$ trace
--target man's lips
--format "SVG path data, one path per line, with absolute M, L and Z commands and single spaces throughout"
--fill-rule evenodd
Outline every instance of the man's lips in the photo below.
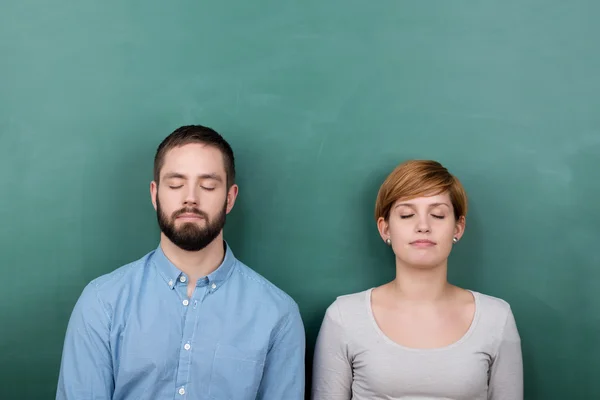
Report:
M 203 216 L 199 215 L 200 214 L 188 213 L 184 213 L 177 216 L 177 219 L 203 219 Z

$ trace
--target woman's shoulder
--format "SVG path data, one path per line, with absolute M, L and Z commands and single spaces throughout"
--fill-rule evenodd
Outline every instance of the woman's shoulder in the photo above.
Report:
M 513 319 L 512 310 L 510 303 L 502 298 L 474 291 L 471 291 L 475 297 L 477 308 L 478 306 L 477 314 L 479 314 L 479 318 L 484 321 L 485 324 L 494 329 L 501 328 L 504 326 L 508 319 Z
M 477 301 L 481 307 L 487 311 L 497 312 L 504 313 L 509 312 L 511 307 L 509 303 L 505 300 L 501 298 L 486 294 L 474 291 L 470 291 L 475 295 Z
M 372 289 L 368 289 L 363 291 L 346 294 L 338 295 L 335 300 L 331 303 L 326 312 L 327 316 L 336 320 L 342 325 L 346 325 L 347 322 L 361 318 L 368 318 L 368 306 L 370 293 Z
M 355 306 L 358 303 L 364 303 L 367 299 L 373 289 L 368 289 L 363 291 L 346 294 L 338 295 L 334 303 L 336 303 L 341 307 Z

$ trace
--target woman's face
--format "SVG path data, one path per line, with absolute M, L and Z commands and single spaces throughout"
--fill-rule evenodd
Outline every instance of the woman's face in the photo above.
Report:
M 455 216 L 449 194 L 447 192 L 437 195 L 420 197 L 405 201 L 401 199 L 395 202 L 392 207 L 387 222 L 381 217 L 378 222 L 378 228 L 384 241 L 391 240 L 391 245 L 397 259 L 407 266 L 426 268 L 431 268 L 439 266 L 445 263 L 453 246 L 453 238 L 459 240 L 464 232 L 465 218 L 461 217 L 457 220 Z

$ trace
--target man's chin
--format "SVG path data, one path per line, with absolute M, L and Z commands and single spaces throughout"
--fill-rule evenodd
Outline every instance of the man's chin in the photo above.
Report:
M 209 246 L 217 238 L 213 238 L 211 241 L 203 240 L 197 240 L 196 238 L 192 239 L 188 238 L 185 239 L 179 238 L 181 240 L 171 241 L 182 250 L 190 252 L 197 252 L 202 250 Z

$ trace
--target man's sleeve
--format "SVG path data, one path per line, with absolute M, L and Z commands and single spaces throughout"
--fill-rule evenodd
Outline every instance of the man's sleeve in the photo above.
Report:
M 86 287 L 75 305 L 68 324 L 63 350 L 56 397 L 57 400 L 78 400 L 82 399 L 99 400 L 111 400 L 114 389 L 114 385 L 109 337 L 111 319 L 98 294 L 96 287 L 91 283 Z
M 274 337 L 273 343 L 267 354 L 263 376 L 259 390 L 257 400 L 263 400 L 283 399 L 288 400 L 303 400 L 305 388 L 305 332 L 302 320 L 297 305 L 293 303 L 290 310 L 283 321 Z

